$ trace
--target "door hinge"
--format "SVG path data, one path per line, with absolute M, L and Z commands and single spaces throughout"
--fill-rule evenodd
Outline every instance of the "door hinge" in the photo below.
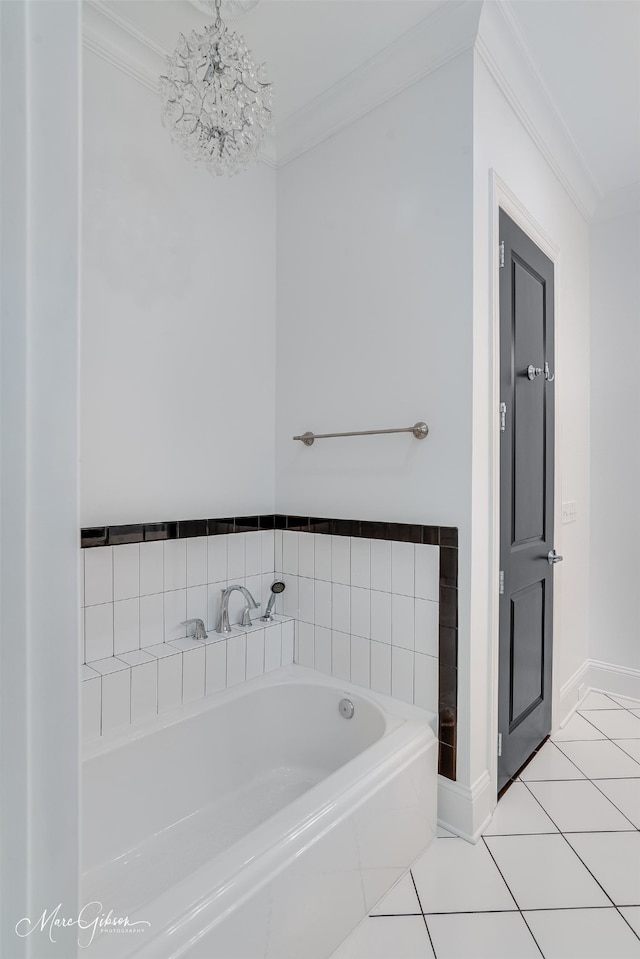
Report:
M 502 757 L 502 735 L 500 732 L 498 735 L 498 757 Z
M 499 595 L 503 595 L 505 591 L 505 575 L 503 570 L 499 570 Z
M 505 402 L 501 402 L 499 407 L 500 419 L 500 432 L 506 432 L 506 420 L 507 406 Z
M 499 268 L 504 268 L 505 264 L 505 246 L 504 241 L 501 241 L 499 245 Z

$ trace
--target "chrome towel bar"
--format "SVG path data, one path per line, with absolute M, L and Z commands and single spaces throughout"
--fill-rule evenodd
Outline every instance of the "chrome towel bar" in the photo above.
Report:
M 426 438 L 429 432 L 429 428 L 425 422 L 419 421 L 413 426 L 406 428 L 358 431 L 336 433 L 316 434 L 309 432 L 292 437 L 294 441 L 300 441 L 307 446 L 312 446 L 316 439 L 353 436 L 376 435 L 398 433 L 412 433 L 415 438 L 420 439 Z

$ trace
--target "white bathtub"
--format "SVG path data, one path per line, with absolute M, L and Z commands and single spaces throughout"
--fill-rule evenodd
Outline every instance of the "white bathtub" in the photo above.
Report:
M 150 959 L 325 959 L 436 835 L 437 747 L 432 714 L 293 665 L 183 709 L 160 723 L 88 749 L 83 766 L 83 903 L 98 902 L 92 910 L 150 924 L 97 935 L 84 956 Z M 356 706 L 352 720 L 341 717 L 337 704 L 346 695 Z

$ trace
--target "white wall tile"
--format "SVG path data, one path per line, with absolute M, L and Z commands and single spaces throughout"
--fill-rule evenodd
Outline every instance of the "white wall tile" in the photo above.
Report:
M 164 593 L 164 641 L 167 642 L 173 639 L 181 638 L 186 636 L 186 627 L 184 624 L 186 620 L 186 589 L 179 589 Z
M 371 582 L 371 541 L 368 539 L 355 537 L 350 540 L 351 550 L 351 585 L 363 588 L 370 588 Z
M 351 623 L 350 632 L 358 636 L 363 637 L 370 638 L 371 612 L 371 591 L 367 589 L 355 587 L 351 586 Z
M 415 585 L 415 547 L 413 543 L 399 542 L 393 541 L 392 546 L 392 592 L 413 597 Z
M 85 611 L 82 607 L 79 612 L 79 635 L 80 657 L 80 663 L 86 663 L 86 654 L 85 631 Z
M 226 641 L 222 639 L 220 641 L 207 644 L 205 648 L 206 662 L 206 696 L 211 695 L 226 688 Z
M 313 534 L 305 533 L 300 533 L 298 544 L 298 575 L 313 579 L 315 576 L 315 544 Z
M 111 673 L 102 677 L 102 734 L 104 735 L 125 727 L 130 724 L 130 686 L 131 680 L 129 668 L 121 671 Z
M 164 542 L 164 591 L 175 591 L 186 587 L 186 539 L 179 540 L 169 540 Z
M 265 633 L 264 629 L 248 631 L 247 639 L 246 679 L 248 680 L 261 675 L 264 673 L 265 647 Z
M 262 533 L 258 531 L 244 533 L 245 543 L 245 577 L 250 577 L 261 574 L 263 570 L 262 561 Z
M 301 622 L 297 624 L 296 635 L 297 644 L 296 657 L 296 662 L 300 665 L 310 668 L 314 668 L 314 626 L 305 622 Z
M 415 651 L 437 657 L 439 653 L 439 604 L 428 600 L 415 599 Z
M 139 545 L 140 574 L 140 596 L 162 593 L 164 587 L 164 557 L 163 542 L 148 542 Z
M 439 546 L 416 544 L 415 549 L 416 556 L 415 569 L 415 596 L 419 598 L 439 601 Z
M 343 633 L 350 633 L 350 586 L 333 583 L 332 588 L 332 629 L 336 630 Z
M 265 672 L 269 672 L 274 670 L 280 668 L 282 655 L 282 628 L 280 624 L 265 627 Z
M 203 585 L 187 588 L 186 593 L 187 600 L 186 613 L 186 619 L 201 619 L 207 628 L 208 616 L 208 587 Z M 193 625 L 188 627 L 187 631 L 187 635 L 193 635 L 195 629 Z
M 155 661 L 131 667 L 131 723 L 138 723 L 151 718 L 157 714 L 157 676 L 158 670 L 157 661 Z
M 97 676 L 81 683 L 81 691 L 82 696 L 81 705 L 81 722 L 82 738 L 84 742 L 92 741 L 100 737 L 101 733 L 101 676 Z
M 331 567 L 332 559 L 331 540 L 331 536 L 323 534 L 309 534 L 313 536 L 314 544 L 315 577 L 317 580 L 330 581 L 332 576 Z
M 331 629 L 316 625 L 314 639 L 314 654 L 315 668 L 321 672 L 331 675 L 331 644 L 332 638 L 331 633 Z
M 193 702 L 204 697 L 205 691 L 205 647 L 202 646 L 198 648 L 183 652 L 183 682 L 182 695 L 183 703 Z
M 351 565 L 350 548 L 351 542 L 349 537 L 343 536 L 331 536 L 332 564 L 332 568 L 331 576 L 334 583 L 350 585 L 351 579 Z
M 186 544 L 186 563 L 187 575 L 186 584 L 191 587 L 196 586 L 206 585 L 208 581 L 208 537 L 191 537 L 185 540 Z
M 282 573 L 292 575 L 298 575 L 298 541 L 300 534 L 296 531 L 284 530 L 282 536 Z
M 140 644 L 141 648 L 152 646 L 164 641 L 164 602 L 163 593 L 156 594 L 141 596 L 139 612 L 140 620 Z
M 339 632 L 334 630 L 332 633 L 332 675 L 338 678 L 349 681 L 350 677 L 350 634 Z
M 371 644 L 369 640 L 357 635 L 352 635 L 350 639 L 351 645 L 351 673 L 350 678 L 353 683 L 366 688 L 370 688 L 370 650 Z
M 282 637 L 281 642 L 282 646 L 281 653 L 281 666 L 291 665 L 294 661 L 295 633 L 295 625 L 294 621 L 288 621 L 282 624 Z
M 225 535 L 216 535 L 207 537 L 208 565 L 208 572 L 207 579 L 208 583 L 226 582 L 227 578 L 227 540 L 229 538 Z
M 227 688 L 244 682 L 246 677 L 246 637 L 243 633 L 238 635 L 230 636 L 227 640 Z
M 125 662 L 118 658 L 112 656 L 93 662 L 91 665 L 91 669 L 103 676 L 115 672 L 128 670 L 128 666 Z
M 371 592 L 371 638 L 376 641 L 391 644 L 391 594 L 373 590 Z
M 391 693 L 393 697 L 408 703 L 413 703 L 414 659 L 414 655 L 412 651 L 397 646 L 393 646 L 391 651 L 392 655 L 392 670 L 391 668 L 392 682 Z
M 130 651 L 118 654 L 118 660 L 131 666 L 136 666 L 149 663 L 156 663 L 156 658 L 154 655 L 140 649 Z
M 313 623 L 315 606 L 314 580 L 306 578 L 300 577 L 298 581 L 299 599 L 299 620 L 308 623 Z
M 275 543 L 273 530 L 266 530 L 260 532 L 261 542 L 261 573 L 271 572 L 275 570 Z
M 113 568 L 112 547 L 84 548 L 85 606 L 92 606 L 108 603 L 113 600 Z
M 283 530 L 274 530 L 274 570 L 282 571 L 283 538 Z
M 430 710 L 434 713 L 438 713 L 438 659 L 428 655 L 416 653 L 415 658 L 414 697 L 414 705 Z
M 409 596 L 392 594 L 392 644 L 413 651 L 415 644 L 414 598 Z
M 79 606 L 84 609 L 85 603 L 85 558 L 84 556 L 85 550 L 79 548 L 78 569 Z
M 230 584 L 241 582 L 245 576 L 245 541 L 242 534 L 230 534 L 227 537 L 227 579 Z
M 102 605 L 86 607 L 85 612 L 85 639 L 86 661 L 90 662 L 112 656 L 113 652 L 113 603 L 107 603 Z
M 222 596 L 222 592 L 227 586 L 226 581 L 209 584 L 207 588 L 208 622 L 207 627 L 208 631 L 215 631 L 218 626 L 220 618 L 220 612 Z
M 261 606 L 262 604 L 262 576 L 258 574 L 253 576 L 247 576 L 245 579 L 245 587 L 251 594 L 257 603 Z M 250 610 L 250 615 L 253 621 L 258 618 L 263 614 L 261 609 Z
M 113 547 L 113 588 L 115 601 L 138 597 L 140 593 L 139 564 L 140 550 L 140 543 L 120 545 Z
M 182 697 L 182 653 L 176 651 L 175 655 L 166 656 L 158 660 L 158 713 L 166 712 L 181 705 Z
M 371 540 L 371 586 L 372 590 L 391 592 L 391 542 L 382 540 Z
M 282 615 L 298 618 L 299 608 L 298 576 L 290 574 L 285 574 L 283 578 L 286 585 L 286 588 L 279 598 L 278 604 Z
M 266 607 L 268 604 L 271 593 L 271 586 L 275 579 L 275 572 L 269 572 L 267 573 L 263 573 L 261 577 L 261 603 L 263 612 L 266 611 Z
M 325 581 L 316 579 L 314 586 L 315 594 L 315 625 L 328 628 L 331 628 L 332 616 L 332 583 Z
M 391 646 L 384 643 L 372 642 L 370 654 L 371 656 L 371 689 L 378 692 L 389 695 L 391 692 Z
M 139 603 L 139 598 L 125 599 L 114 603 L 114 655 L 131 651 L 140 648 Z

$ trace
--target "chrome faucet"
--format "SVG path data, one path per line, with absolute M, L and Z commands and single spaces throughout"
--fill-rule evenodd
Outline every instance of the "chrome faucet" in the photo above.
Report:
M 194 618 L 182 623 L 185 626 L 194 625 L 195 627 L 194 633 L 192 639 L 202 641 L 206 640 L 208 636 L 203 620 L 199 618 Z
M 237 590 L 241 592 L 246 600 L 246 604 L 243 610 L 241 621 L 239 625 L 246 626 L 251 626 L 250 609 L 258 609 L 260 604 L 257 603 L 248 589 L 241 585 L 235 584 L 225 588 L 222 592 L 219 623 L 216 631 L 221 634 L 228 634 L 232 632 L 232 628 L 229 622 L 229 614 L 228 610 L 229 598 L 232 592 Z

